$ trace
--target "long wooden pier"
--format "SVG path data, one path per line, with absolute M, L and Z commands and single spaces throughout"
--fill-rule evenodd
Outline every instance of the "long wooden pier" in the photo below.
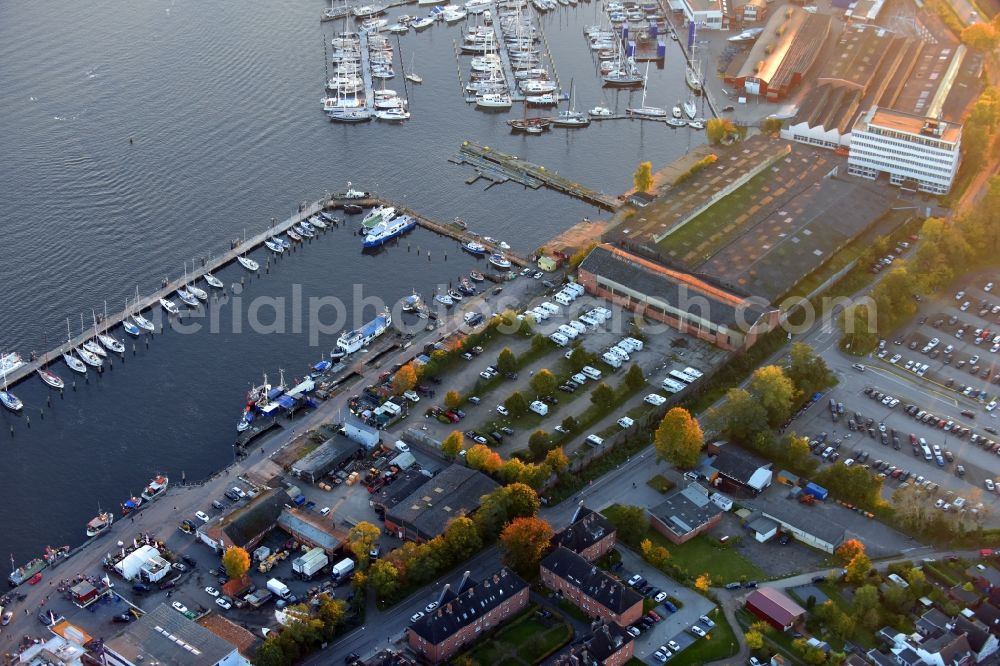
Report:
M 577 198 L 597 207 L 613 212 L 619 207 L 620 202 L 614 197 L 577 183 L 548 170 L 544 167 L 498 151 L 471 141 L 463 141 L 458 159 L 477 167 L 485 166 L 507 176 L 513 180 L 533 189 L 537 189 L 543 185 L 567 195 Z

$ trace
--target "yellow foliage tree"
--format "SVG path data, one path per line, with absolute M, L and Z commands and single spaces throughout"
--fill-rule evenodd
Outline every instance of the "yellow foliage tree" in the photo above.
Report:
M 234 579 L 239 579 L 249 570 L 250 564 L 250 557 L 246 550 L 237 546 L 232 546 L 227 548 L 222 558 L 222 564 L 229 578 Z
M 398 395 L 412 389 L 417 384 L 417 374 L 412 364 L 406 364 L 399 369 L 393 377 L 393 391 Z
M 699 591 L 703 593 L 707 593 L 711 587 L 712 583 L 710 575 L 707 573 L 703 573 L 696 579 L 695 584 L 695 588 Z
M 635 188 L 637 192 L 648 192 L 651 188 L 653 184 L 652 167 L 651 162 L 647 161 L 639 164 L 633 175 Z

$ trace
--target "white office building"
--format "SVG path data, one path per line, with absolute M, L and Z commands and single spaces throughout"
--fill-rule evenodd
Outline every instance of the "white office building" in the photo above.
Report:
M 684 13 L 686 21 L 695 23 L 698 29 L 719 30 L 723 29 L 723 18 L 726 12 L 726 7 L 728 0 L 669 0 L 670 10 Z M 686 30 L 682 30 L 679 38 L 686 41 Z
M 874 107 L 858 119 L 851 134 L 848 162 L 848 173 L 874 180 L 883 174 L 888 175 L 890 183 L 904 188 L 942 195 L 949 192 L 959 166 L 962 125 L 878 107 Z

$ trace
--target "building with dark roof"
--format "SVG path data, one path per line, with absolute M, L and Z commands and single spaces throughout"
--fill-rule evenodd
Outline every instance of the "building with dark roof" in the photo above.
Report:
M 581 503 L 576 510 L 569 526 L 554 534 L 553 545 L 566 547 L 591 562 L 608 553 L 613 547 L 616 541 L 616 531 L 613 525 L 601 514 L 585 507 Z
M 310 483 L 317 483 L 325 476 L 361 454 L 362 450 L 361 445 L 341 434 L 337 433 L 291 465 L 291 470 L 294 475 Z
M 527 583 L 509 569 L 505 567 L 478 583 L 470 583 L 469 574 L 465 574 L 458 593 L 440 603 L 439 607 L 410 624 L 406 631 L 408 644 L 413 651 L 431 663 L 439 663 L 448 659 L 464 647 L 516 615 L 528 605 L 530 588 Z
M 566 548 L 559 546 L 540 562 L 542 582 L 550 589 L 556 591 L 576 605 L 589 616 L 608 620 L 623 626 L 627 626 L 638 620 L 642 613 L 643 597 L 579 555 Z
M 237 647 L 164 604 L 155 607 L 131 624 L 126 625 L 120 634 L 104 642 L 104 662 L 110 666 L 143 666 L 156 663 L 160 666 L 249 666 L 249 661 L 240 654 Z
M 278 519 L 277 525 L 299 542 L 308 546 L 321 548 L 330 556 L 342 546 L 345 535 L 342 531 L 336 529 L 336 524 L 333 515 L 325 518 L 316 513 L 303 511 L 293 507 L 285 507 Z
M 578 279 L 588 292 L 609 300 L 618 305 L 670 326 L 729 351 L 748 348 L 756 342 L 758 336 L 777 324 L 779 311 L 760 299 L 749 298 L 711 283 L 707 279 L 667 267 L 610 245 L 602 244 L 594 248 L 580 264 Z
M 775 588 L 767 587 L 761 587 L 747 597 L 745 603 L 746 608 L 752 613 L 781 631 L 787 631 L 805 616 L 806 611 L 789 597 Z
M 812 66 L 830 33 L 831 18 L 828 14 L 806 12 L 800 7 L 789 6 L 773 13 L 744 61 L 736 60 L 725 75 L 726 82 L 749 95 L 760 95 L 770 101 L 782 100 L 800 83 Z
M 915 627 L 922 636 L 929 637 L 936 637 L 941 635 L 948 631 L 951 620 L 948 616 L 936 608 L 932 608 L 922 615 L 915 623 Z
M 993 634 L 987 626 L 978 621 L 968 619 L 963 615 L 959 615 L 956 619 L 952 628 L 952 632 L 957 635 L 964 635 L 975 657 L 975 663 L 982 663 L 988 658 L 995 654 L 1000 646 L 997 636 Z
M 987 627 L 995 635 L 1000 636 L 1000 608 L 987 601 L 982 601 L 974 610 L 975 617 Z
M 736 445 L 724 442 L 716 442 L 709 445 L 707 452 L 714 457 L 710 462 L 707 477 L 713 487 L 743 495 L 757 495 L 771 485 L 773 477 L 772 463 Z
M 240 654 L 250 660 L 255 656 L 257 647 L 262 641 L 252 632 L 217 613 L 210 613 L 198 619 L 197 623 L 228 643 L 236 647 Z
M 712 528 L 721 520 L 723 509 L 710 500 L 706 492 L 694 484 L 670 494 L 658 505 L 649 509 L 651 527 L 675 544 L 681 544 Z
M 396 534 L 398 538 L 419 541 L 427 541 L 444 532 L 449 522 L 455 518 L 473 513 L 479 506 L 481 497 L 499 488 L 499 484 L 480 472 L 454 463 L 428 480 L 395 506 L 385 513 L 385 528 Z
M 616 623 L 603 620 L 595 620 L 591 625 L 591 634 L 574 643 L 557 657 L 552 666 L 621 666 L 629 661 L 634 655 L 634 639 L 625 629 Z
M 218 519 L 214 519 L 198 528 L 196 534 L 202 542 L 220 552 L 231 546 L 238 546 L 251 552 L 269 532 L 276 526 L 278 518 L 290 500 L 288 494 L 280 490 L 270 489 L 251 499 L 244 505 Z
M 391 482 L 370 495 L 369 504 L 383 519 L 386 512 L 408 497 L 418 488 L 428 481 L 428 476 L 419 470 L 408 470 L 396 476 Z

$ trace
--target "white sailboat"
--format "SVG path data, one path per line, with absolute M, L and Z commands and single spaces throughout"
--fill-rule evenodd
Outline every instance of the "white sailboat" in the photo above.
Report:
M 94 324 L 95 336 L 102 346 L 108 350 L 120 354 L 125 352 L 125 348 L 122 343 L 112 336 L 106 333 L 99 333 L 97 330 L 96 315 L 92 310 L 92 314 L 94 318 Z M 107 321 L 107 307 L 105 301 L 105 317 L 104 321 Z
M 137 326 L 142 329 L 151 332 L 155 331 L 155 325 L 139 313 L 139 291 L 137 285 L 136 290 L 136 303 L 135 310 L 131 316 L 132 319 Z
M 646 72 L 643 79 L 642 104 L 639 108 L 626 108 L 627 114 L 642 118 L 664 118 L 668 115 L 666 109 L 658 107 L 647 107 L 645 103 L 647 88 L 649 63 L 647 62 Z
M 136 337 L 141 334 L 141 330 L 134 322 L 130 320 L 127 313 L 129 312 L 128 303 L 129 298 L 126 298 L 124 303 L 123 312 L 123 316 L 121 324 L 128 334 Z
M 185 284 L 187 291 L 201 301 L 206 301 L 208 297 L 206 292 L 193 284 L 193 280 L 189 283 L 187 278 L 186 269 L 186 262 L 185 265 Z M 192 265 L 194 271 L 194 262 L 193 260 Z
M 107 352 L 99 343 L 96 338 L 96 315 L 94 321 L 94 338 L 85 341 L 82 346 L 83 349 L 99 357 L 107 357 Z M 85 333 L 83 312 L 81 314 L 81 336 Z
M 423 80 L 415 71 L 415 53 L 411 55 L 411 66 L 409 70 L 405 75 L 406 79 L 416 84 L 421 84 Z
M 255 261 L 247 257 L 246 256 L 245 251 L 244 254 L 237 256 L 237 260 L 243 267 L 252 272 L 255 272 L 259 270 L 259 264 Z M 246 242 L 246 232 L 244 229 L 244 245 Z
M 23 408 L 23 402 L 12 393 L 8 391 L 6 372 L 6 368 L 4 366 L 2 376 L 3 384 L 3 388 L 0 392 L 0 403 L 9 410 L 15 412 L 20 412 Z
M 72 348 L 70 348 L 70 352 L 63 352 L 63 358 L 66 363 L 72 370 L 85 375 L 87 371 L 85 364 L 78 358 L 72 354 Z M 70 324 L 67 317 L 67 341 L 71 344 Z

